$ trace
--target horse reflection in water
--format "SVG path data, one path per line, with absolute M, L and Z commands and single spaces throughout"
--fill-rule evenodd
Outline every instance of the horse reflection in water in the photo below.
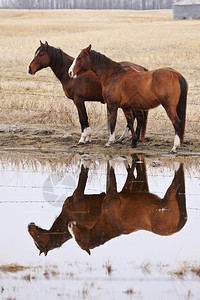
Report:
M 65 242 L 74 237 L 79 246 L 89 254 L 91 249 L 97 247 L 114 238 L 123 234 L 128 234 L 140 230 L 146 230 L 161 235 L 170 235 L 176 233 L 185 225 L 187 218 L 185 196 L 185 186 L 183 164 L 180 164 L 179 170 L 175 172 L 173 180 L 164 197 L 160 198 L 156 195 L 149 192 L 145 163 L 144 159 L 138 163 L 138 157 L 133 155 L 131 168 L 128 164 L 126 165 L 128 176 L 121 192 L 117 192 L 117 186 L 114 168 L 110 164 L 108 174 L 109 182 L 107 192 L 96 195 L 84 195 L 85 186 L 87 181 L 89 168 L 82 165 L 79 177 L 78 185 L 72 196 L 67 198 L 64 204 L 61 212 L 49 230 L 42 229 L 33 223 L 28 224 L 28 230 L 41 254 L 47 255 L 48 251 L 61 246 Z M 136 168 L 137 175 L 133 176 Z

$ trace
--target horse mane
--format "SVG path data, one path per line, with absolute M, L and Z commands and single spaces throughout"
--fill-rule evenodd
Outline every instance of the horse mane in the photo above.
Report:
M 48 50 L 47 50 L 51 58 L 51 62 L 50 66 L 54 72 L 56 76 L 58 74 L 63 65 L 63 53 L 64 53 L 60 48 L 56 48 L 52 46 L 48 46 Z
M 112 60 L 103 54 L 99 52 L 94 51 L 96 50 L 92 50 L 90 51 L 91 59 L 97 60 L 100 64 L 108 64 L 108 62 L 115 63 L 120 66 L 121 66 L 120 64 Z

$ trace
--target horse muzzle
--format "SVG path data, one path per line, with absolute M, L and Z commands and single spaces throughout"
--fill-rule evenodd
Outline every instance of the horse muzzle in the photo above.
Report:
M 33 70 L 32 70 L 30 66 L 29 65 L 28 73 L 32 75 L 33 75 L 37 72 Z
M 34 226 L 36 225 L 34 224 L 36 223 L 32 222 L 28 224 L 28 231 L 30 231 L 33 225 Z

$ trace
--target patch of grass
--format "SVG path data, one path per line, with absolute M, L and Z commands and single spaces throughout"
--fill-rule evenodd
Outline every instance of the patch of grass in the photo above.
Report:
M 111 274 L 113 271 L 113 269 L 109 261 L 105 263 L 106 264 L 102 266 L 105 268 L 108 275 L 112 275 Z
M 142 264 L 141 267 L 144 274 L 150 274 L 151 273 L 150 268 L 151 266 L 149 262 L 146 262 Z
M 87 288 L 83 288 L 82 293 L 83 298 L 86 298 L 88 295 L 88 289 Z
M 136 293 L 135 292 L 131 287 L 130 289 L 128 289 L 125 291 L 123 292 L 128 295 L 132 295 Z
M 189 270 L 190 272 L 190 268 L 186 262 L 182 262 L 184 263 L 180 264 L 180 266 L 178 266 L 176 270 L 171 270 L 169 273 L 172 275 L 174 275 L 180 279 L 183 279 L 184 275 L 185 277 L 188 272 Z
M 200 277 L 200 266 L 192 266 L 191 269 L 192 272 L 199 277 Z
M 49 270 L 46 269 L 43 274 L 46 279 L 50 279 L 50 274 Z
M 193 294 L 192 294 L 191 290 L 188 290 L 188 292 L 186 298 L 186 299 L 190 299 L 193 298 Z
M 27 266 L 20 265 L 16 264 L 7 264 L 5 265 L 1 265 L 0 267 L 0 271 L 5 273 L 7 272 L 11 273 L 15 273 L 21 271 L 23 271 L 30 268 Z

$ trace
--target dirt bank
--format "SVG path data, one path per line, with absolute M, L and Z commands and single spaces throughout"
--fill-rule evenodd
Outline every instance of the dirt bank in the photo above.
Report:
M 66 152 L 91 153 L 112 154 L 129 155 L 133 153 L 143 153 L 147 155 L 194 156 L 200 156 L 200 144 L 199 139 L 192 136 L 186 139 L 182 148 L 178 150 L 177 154 L 171 154 L 169 152 L 173 144 L 173 136 L 150 135 L 146 136 L 145 144 L 140 142 L 135 150 L 130 147 L 131 142 L 130 135 L 122 144 L 116 143 L 108 148 L 104 146 L 108 137 L 108 133 L 106 129 L 92 132 L 92 140 L 90 144 L 80 145 L 77 144 L 80 137 L 80 130 L 77 128 L 69 128 L 66 139 L 62 136 L 67 132 L 62 128 L 52 128 L 48 126 L 41 127 L 41 126 L 28 127 L 16 126 L 6 126 L 2 125 L 0 132 L 0 151 L 22 151 L 59 152 L 57 151 Z

